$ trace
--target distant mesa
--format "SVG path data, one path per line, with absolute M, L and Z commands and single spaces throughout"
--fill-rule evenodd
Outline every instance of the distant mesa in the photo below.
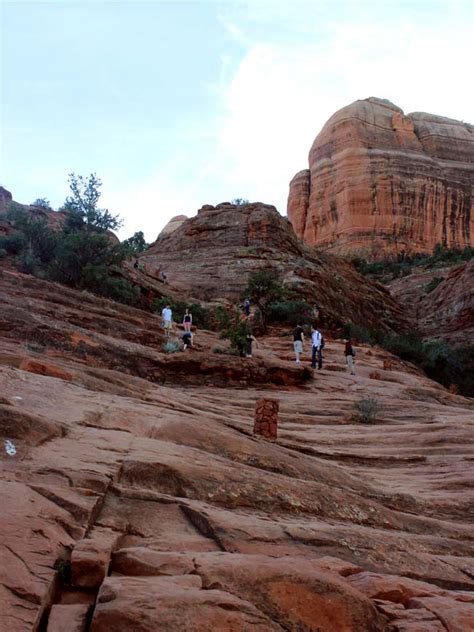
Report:
M 474 181 L 474 125 L 426 113 L 405 114 L 399 107 L 386 100 L 372 97 L 357 101 L 335 113 L 327 122 L 313 143 L 309 155 L 309 168 L 297 173 L 291 181 L 288 202 L 288 215 L 297 235 L 310 245 L 321 247 L 336 254 L 363 256 L 370 259 L 379 259 L 404 251 L 408 253 L 432 251 L 436 244 L 461 248 L 473 245 L 474 219 L 472 208 Z

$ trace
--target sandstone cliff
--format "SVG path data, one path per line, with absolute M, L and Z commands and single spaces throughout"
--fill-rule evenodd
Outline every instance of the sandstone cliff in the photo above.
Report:
M 450 247 L 465 247 L 474 243 L 474 216 L 472 209 L 474 186 L 474 126 L 458 121 L 425 113 L 404 114 L 400 108 L 385 100 L 371 98 L 358 101 L 336 112 L 328 121 L 313 143 L 309 155 L 309 169 L 300 172 L 291 180 L 288 204 L 288 216 L 298 236 L 311 245 L 316 245 L 338 254 L 360 255 L 372 259 L 386 257 L 399 252 L 430 252 L 437 243 Z
M 242 298 L 249 275 L 263 268 L 271 268 L 281 274 L 285 287 L 292 291 L 295 298 L 304 299 L 319 307 L 322 319 L 319 323 L 326 326 L 337 325 L 349 321 L 390 329 L 398 329 L 406 323 L 400 307 L 383 288 L 368 281 L 354 271 L 352 266 L 341 259 L 330 255 L 319 254 L 304 245 L 296 236 L 289 222 L 279 214 L 273 206 L 258 203 L 239 205 L 224 203 L 215 207 L 208 205 L 201 208 L 196 217 L 187 220 L 171 233 L 163 234 L 141 258 L 149 274 L 165 273 L 170 288 L 202 300 L 226 299 L 237 302 Z
M 159 239 L 162 236 L 170 233 L 177 229 L 184 222 L 189 218 L 184 215 L 175 216 L 167 223 L 158 236 Z
M 4 187 L 0 186 L 0 215 L 4 213 L 8 207 L 8 206 L 12 200 L 12 194 L 7 190 Z

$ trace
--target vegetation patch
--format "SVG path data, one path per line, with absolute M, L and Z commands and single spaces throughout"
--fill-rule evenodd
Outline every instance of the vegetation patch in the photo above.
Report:
M 474 344 L 469 344 L 454 346 L 449 344 L 442 340 L 424 341 L 420 333 L 415 331 L 396 333 L 387 333 L 379 329 L 367 328 L 349 322 L 343 328 L 342 333 L 343 337 L 349 337 L 361 343 L 380 346 L 390 352 L 404 360 L 411 362 L 420 368 L 432 379 L 449 388 L 452 384 L 457 386 L 460 394 L 474 398 Z
M 382 411 L 382 406 L 376 398 L 370 397 L 363 397 L 354 403 L 353 408 L 355 412 L 355 418 L 362 423 L 370 424 L 378 421 L 379 416 Z
M 369 262 L 362 258 L 358 257 L 353 258 L 351 261 L 359 273 L 372 279 L 384 283 L 388 283 L 394 279 L 410 275 L 414 267 L 435 268 L 450 265 L 460 264 L 470 260 L 474 257 L 474 247 L 467 247 L 463 249 L 447 248 L 438 243 L 431 254 L 417 254 L 410 256 L 400 253 L 396 260 L 388 260 L 377 262 Z

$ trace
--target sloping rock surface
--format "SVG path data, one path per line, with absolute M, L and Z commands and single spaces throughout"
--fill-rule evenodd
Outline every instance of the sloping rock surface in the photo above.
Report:
M 391 282 L 388 286 L 392 294 L 404 308 L 423 335 L 433 338 L 440 338 L 448 341 L 453 344 L 464 344 L 471 343 L 474 339 L 474 259 L 470 262 L 450 268 L 429 270 L 416 272 L 410 276 L 401 278 Z M 427 292 L 428 283 L 436 278 L 440 280 L 439 284 L 432 292 Z
M 224 203 L 215 207 L 208 205 L 199 210 L 198 215 L 186 221 L 170 234 L 162 235 L 141 258 L 150 274 L 156 269 L 166 273 L 169 288 L 203 300 L 227 299 L 236 302 L 240 302 L 250 274 L 263 269 L 270 269 L 280 274 L 284 284 L 296 298 L 305 299 L 318 307 L 320 314 L 319 322 L 329 326 L 350 320 L 366 325 L 398 329 L 405 323 L 401 308 L 383 288 L 364 279 L 347 262 L 332 256 L 319 254 L 304 245 L 296 236 L 290 224 L 271 206 L 259 203 L 236 205 Z
M 288 216 L 298 236 L 311 245 L 316 245 L 334 253 L 356 255 L 371 259 L 380 259 L 401 252 L 431 252 L 437 243 L 450 247 L 472 246 L 474 242 L 474 216 L 472 209 L 474 178 L 474 126 L 459 121 L 424 113 L 404 114 L 402 110 L 387 100 L 371 98 L 357 101 L 335 113 L 328 121 L 313 143 L 309 155 L 309 169 L 299 172 L 291 181 L 288 202 Z
M 227 370 L 244 373 L 244 380 L 235 382 L 207 369 L 215 334 L 197 331 L 198 349 L 173 355 L 182 357 L 180 372 L 164 369 L 161 332 L 150 314 L 6 271 L 0 277 L 0 507 L 0 628 L 14 632 L 66 629 L 70 632 L 155 632 L 161 630 L 269 630 L 343 632 L 474 631 L 473 450 L 473 403 L 424 378 L 417 370 L 381 351 L 359 347 L 355 377 L 344 371 L 343 342 L 327 340 L 323 369 L 309 381 L 288 385 L 252 377 L 267 366 L 277 366 L 283 376 L 306 371 L 295 367 L 290 336 L 262 338 L 252 360 L 227 356 Z M 267 396 L 280 399 L 278 441 L 271 442 L 252 436 L 254 403 Z M 366 426 L 353 418 L 353 401 L 365 395 L 377 398 L 384 408 L 377 422 Z M 43 365 L 41 372 L 29 369 L 25 357 Z M 172 377 L 160 382 L 154 371 L 163 371 Z M 188 371 L 198 357 L 203 371 Z M 389 358 L 391 370 L 382 368 Z

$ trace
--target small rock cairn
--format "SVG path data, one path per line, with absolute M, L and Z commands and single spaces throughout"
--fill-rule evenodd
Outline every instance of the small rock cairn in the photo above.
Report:
M 275 399 L 266 399 L 259 399 L 256 403 L 253 434 L 262 436 L 267 439 L 276 440 L 277 438 L 277 429 L 279 406 L 279 401 Z

